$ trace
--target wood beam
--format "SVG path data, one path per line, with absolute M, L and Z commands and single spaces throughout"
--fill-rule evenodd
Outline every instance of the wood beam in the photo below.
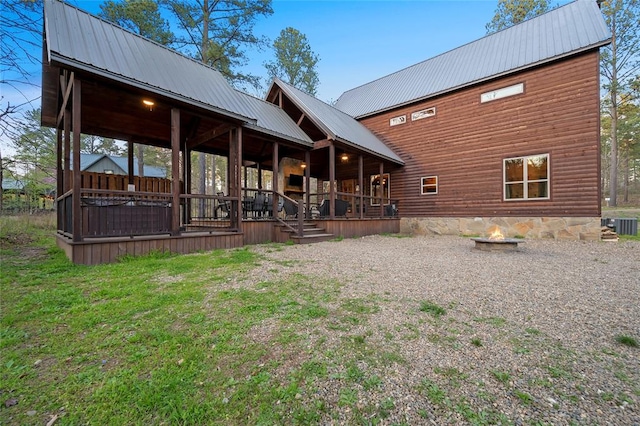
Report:
M 315 141 L 314 143 L 313 150 L 316 150 L 325 148 L 331 146 L 333 146 L 333 140 L 329 139 L 325 139 L 323 140 Z
M 172 220 L 171 231 L 172 235 L 179 235 L 180 231 L 180 163 L 180 110 L 176 108 L 171 108 L 171 137 L 172 161 L 171 165 L 172 181 Z
M 311 195 L 310 186 L 311 180 L 310 182 L 311 155 L 311 151 L 306 151 L 305 154 L 305 189 L 306 189 L 305 193 L 306 201 L 305 199 L 306 205 L 307 219 L 311 219 L 311 212 L 310 197 Z
M 134 144 L 130 139 L 127 143 L 128 177 L 128 184 L 133 184 L 134 182 L 133 175 L 134 177 L 133 167 L 134 169 Z
M 190 150 L 228 132 L 236 126 L 229 124 L 225 123 L 218 126 L 213 129 L 207 131 L 196 137 L 187 140 L 187 145 Z
M 300 126 L 300 125 L 304 119 L 305 118 L 305 114 L 303 112 L 297 122 L 297 125 Z
M 238 196 L 238 207 L 236 210 L 236 214 L 237 226 L 238 232 L 242 232 L 242 214 L 243 216 L 242 207 L 241 178 L 242 165 L 243 161 L 242 157 L 243 145 L 243 127 L 237 127 L 235 131 L 236 135 L 237 153 L 236 165 L 237 169 L 237 173 L 236 178 L 237 178 Z
M 73 72 L 71 72 L 68 83 L 66 80 L 66 76 L 60 76 L 61 82 L 61 89 L 64 93 L 62 104 L 60 108 L 56 122 L 56 126 L 59 126 L 63 118 L 64 112 L 66 108 L 73 87 L 75 76 Z
M 278 194 L 279 170 L 279 143 L 274 141 L 273 145 L 272 160 L 272 185 L 273 191 L 272 213 L 275 219 L 278 213 L 279 198 Z
M 363 198 L 364 190 L 364 158 L 362 154 L 359 154 L 358 159 L 358 171 L 359 193 L 359 212 L 358 212 L 360 219 L 364 219 L 364 196 Z
M 81 129 L 81 80 L 76 80 L 73 85 L 73 97 L 72 101 L 73 115 L 73 171 L 73 186 L 72 209 L 72 226 L 73 242 L 80 242 L 82 239 L 81 195 L 81 170 L 80 165 Z
M 70 158 L 71 146 L 71 111 L 67 109 L 64 115 L 64 138 L 63 159 L 64 173 L 63 183 L 64 181 L 63 189 L 63 193 L 64 193 L 72 189 L 71 174 Z
M 63 169 L 63 136 L 64 130 L 58 126 L 56 129 L 56 198 L 62 196 L 64 192 L 64 180 Z M 56 229 L 61 229 L 62 224 L 58 223 L 58 228 Z M 56 204 L 56 208 L 58 208 L 57 203 Z
M 380 199 L 380 217 L 384 217 L 384 196 L 385 194 L 383 182 L 384 170 L 384 163 L 380 161 L 379 168 L 379 185 L 381 198 Z
M 331 220 L 335 219 L 335 203 L 336 195 L 335 180 L 336 172 L 335 151 L 335 147 L 332 143 L 329 147 L 329 178 L 330 182 L 329 205 L 330 218 Z

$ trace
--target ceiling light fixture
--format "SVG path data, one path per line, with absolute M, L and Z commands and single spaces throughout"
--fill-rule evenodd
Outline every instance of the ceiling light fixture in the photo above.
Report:
M 347 154 L 345 153 L 344 152 L 341 156 L 341 160 L 344 162 L 348 161 L 349 158 Z
M 145 106 L 148 107 L 149 111 L 153 111 L 153 108 L 155 104 L 153 101 L 147 99 L 143 99 L 143 101 L 142 101 Z
M 305 169 L 306 168 L 306 164 L 304 163 L 302 163 L 301 166 L 302 169 Z

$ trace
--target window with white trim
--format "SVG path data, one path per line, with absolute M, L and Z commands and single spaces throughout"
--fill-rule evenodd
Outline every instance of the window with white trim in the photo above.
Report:
M 503 160 L 504 200 L 508 201 L 515 200 L 530 200 L 549 199 L 549 154 L 540 154 L 528 156 L 509 158 Z
M 421 178 L 421 195 L 432 194 L 438 194 L 438 176 L 427 176 Z

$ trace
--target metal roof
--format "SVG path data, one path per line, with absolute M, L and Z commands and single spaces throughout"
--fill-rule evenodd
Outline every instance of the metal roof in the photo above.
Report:
M 335 107 L 354 117 L 361 118 L 454 90 L 580 52 L 597 48 L 609 43 L 611 36 L 595 0 L 578 0 L 527 21 L 488 36 L 343 93 L 336 102 Z
M 285 111 L 273 104 L 239 91 L 237 91 L 237 95 L 243 98 L 242 107 L 238 110 L 242 113 L 257 119 L 256 124 L 246 123 L 245 127 L 257 130 L 282 138 L 292 140 L 298 143 L 303 143 L 309 147 L 313 147 L 313 142 L 305 132 L 287 115 Z
M 330 138 L 391 161 L 398 164 L 403 165 L 403 160 L 397 155 L 365 126 L 350 116 L 335 108 L 281 80 L 275 78 L 273 84 L 278 86 L 295 105 L 302 110 L 307 117 Z
M 282 114 L 272 107 L 257 107 L 254 101 L 232 87 L 218 71 L 188 57 L 58 0 L 45 0 L 45 25 L 47 53 L 49 61 L 84 70 L 208 110 L 247 123 L 250 128 L 270 134 L 274 134 L 295 142 L 310 143 L 310 139 L 301 133 L 295 124 L 285 123 Z
M 96 154 L 80 153 L 80 170 L 85 171 L 101 160 L 105 158 L 111 161 L 125 173 L 128 173 L 128 157 L 115 156 L 104 154 Z M 144 165 L 143 170 L 144 176 L 149 177 L 156 177 L 163 178 L 167 176 L 165 168 L 156 166 Z M 133 176 L 138 176 L 137 167 L 134 167 Z M 70 166 L 73 167 L 73 159 L 70 157 Z M 138 159 L 134 156 L 134 164 L 137 164 Z

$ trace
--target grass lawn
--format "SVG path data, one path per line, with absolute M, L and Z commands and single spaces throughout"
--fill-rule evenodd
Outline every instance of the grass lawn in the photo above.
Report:
M 253 289 L 228 287 L 229 283 L 259 265 L 259 256 L 245 249 L 177 257 L 160 254 L 94 267 L 72 265 L 53 244 L 51 232 L 34 225 L 2 222 L 2 300 L 0 390 L 3 405 L 0 414 L 0 424 L 44 424 L 56 415 L 60 424 L 274 424 L 284 421 L 301 424 L 317 422 L 323 409 L 322 404 L 306 406 L 301 403 L 303 394 L 313 389 L 314 378 L 327 374 L 327 365 L 311 360 L 291 369 L 286 368 L 287 360 L 294 357 L 306 346 L 296 329 L 328 314 L 321 304 L 334 296 L 336 285 L 327 282 L 320 288 L 314 287 L 304 275 L 288 281 L 261 283 Z M 266 323 L 271 325 L 263 336 L 253 329 Z M 225 290 L 217 288 L 224 282 Z
M 568 391 L 555 382 L 564 377 L 580 377 L 578 358 L 536 329 L 520 330 L 499 316 L 488 315 L 460 323 L 451 314 L 462 309 L 453 305 L 444 307 L 428 300 L 402 304 L 411 314 L 412 321 L 393 328 L 368 322 L 379 310 L 400 306 L 389 294 L 360 297 L 341 294 L 342 282 L 296 273 L 278 273 L 268 268 L 264 257 L 251 247 L 179 256 L 158 253 L 143 257 L 122 259 L 119 263 L 91 267 L 71 264 L 55 245 L 50 218 L 15 219 L 0 217 L 0 425 L 182 425 L 367 424 L 407 424 L 388 421 L 408 393 L 425 407 L 416 414 L 426 421 L 435 418 L 449 424 L 513 424 L 494 404 L 505 399 L 526 411 L 543 413 L 549 403 L 533 398 L 532 392 L 547 392 L 564 405 L 578 404 L 582 389 Z M 398 347 L 416 339 L 426 325 L 435 332 L 426 337 L 435 348 L 478 351 L 501 344 L 524 356 L 531 351 L 549 353 L 549 365 L 539 368 L 540 382 L 523 382 L 519 370 L 505 366 L 488 372 L 483 381 L 455 368 L 436 368 L 403 396 L 383 392 L 386 383 L 397 379 L 407 362 Z M 640 389 L 620 356 L 614 353 L 616 378 L 635 389 L 635 394 L 609 393 L 595 404 L 632 404 Z M 637 348 L 636 336 L 616 336 L 620 348 Z M 458 394 L 464 388 L 475 394 L 473 402 Z M 279 244 L 263 246 L 272 254 L 283 249 Z M 609 355 L 596 354 L 598 366 Z M 278 265 L 287 269 L 289 260 Z

